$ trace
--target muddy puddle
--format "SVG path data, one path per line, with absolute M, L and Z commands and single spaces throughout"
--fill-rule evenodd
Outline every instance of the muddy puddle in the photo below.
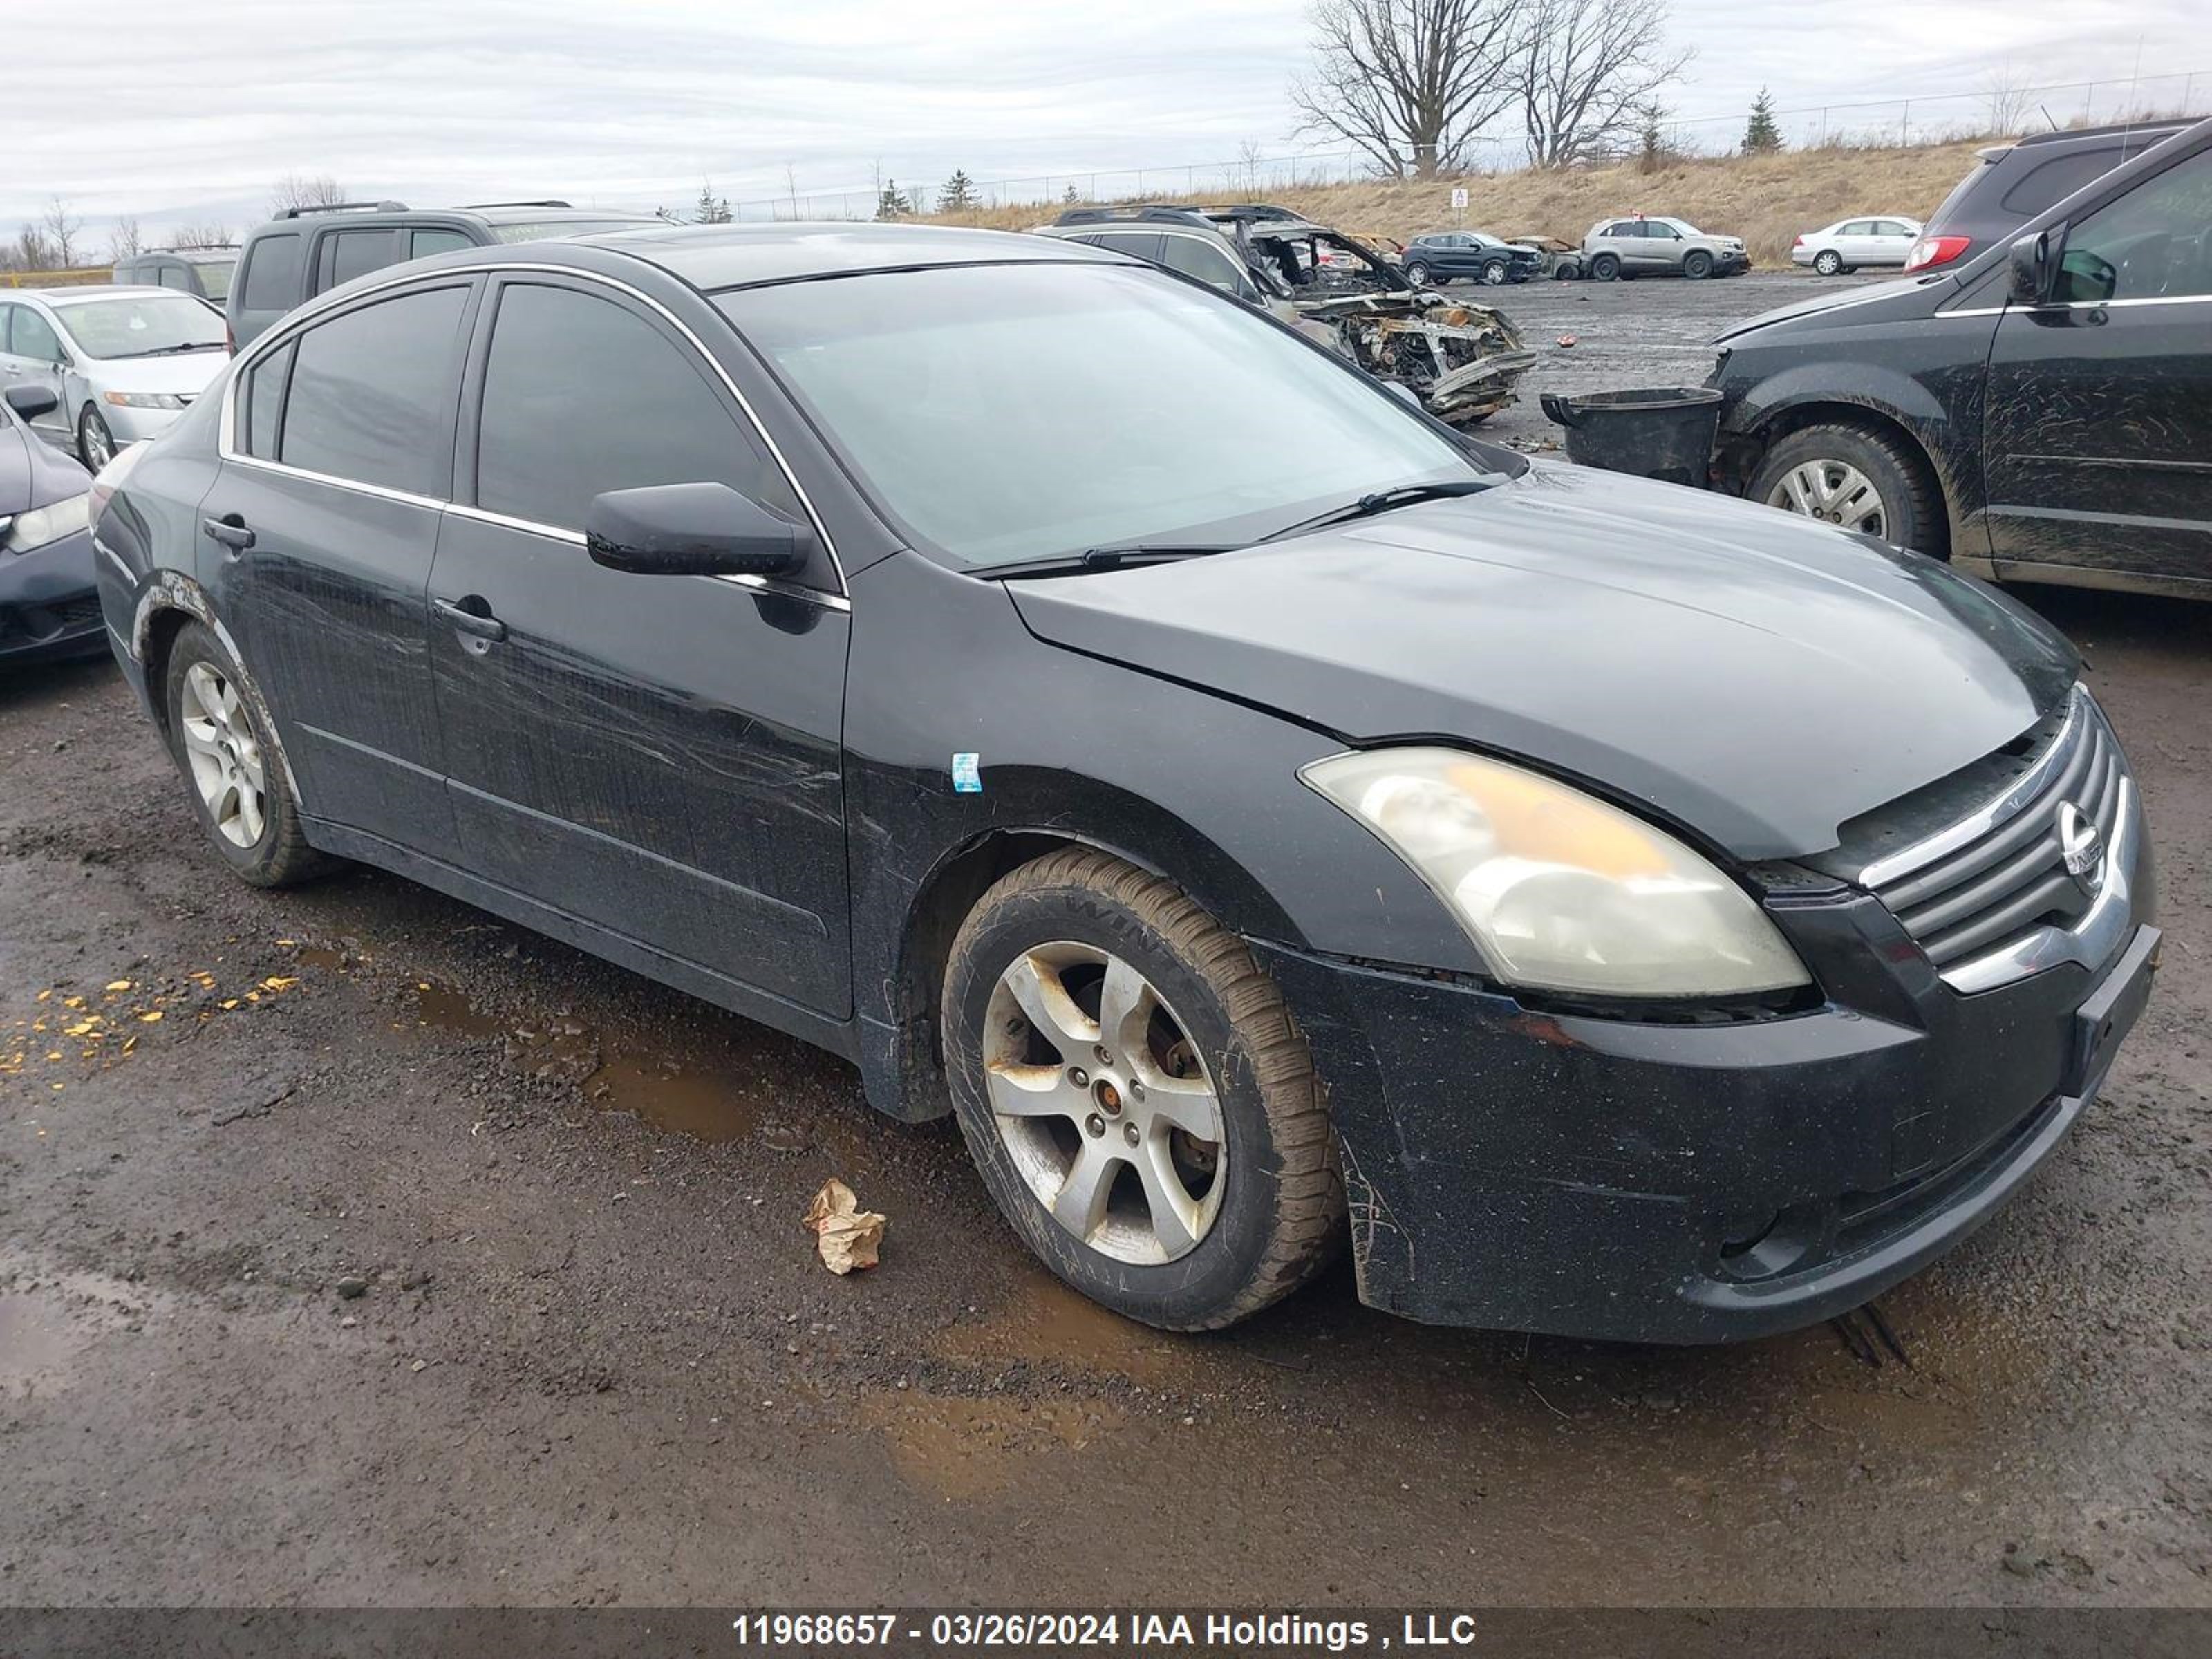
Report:
M 862 1420 L 884 1438 L 895 1473 L 908 1485 L 946 1500 L 970 1500 L 996 1497 L 1022 1484 L 1079 1480 L 1083 1459 L 1097 1456 L 1101 1444 L 1127 1423 L 1126 1413 L 1108 1402 L 1071 1398 L 1042 1403 L 1009 1397 L 966 1398 L 913 1392 L 878 1392 L 862 1402 Z
M 1060 1366 L 1073 1371 L 1108 1372 L 1150 1387 L 1188 1376 L 1202 1360 L 1206 1340 L 1165 1333 L 1127 1320 L 1083 1297 L 1042 1269 L 1024 1270 L 1000 1304 L 945 1328 L 933 1346 L 945 1358 L 979 1364 L 1001 1364 L 1012 1360 Z
M 130 1327 L 148 1315 L 161 1298 L 125 1281 L 98 1273 L 40 1272 L 35 1262 L 11 1257 L 0 1260 L 0 1402 L 53 1395 L 70 1385 L 74 1364 L 80 1352 L 103 1334 Z

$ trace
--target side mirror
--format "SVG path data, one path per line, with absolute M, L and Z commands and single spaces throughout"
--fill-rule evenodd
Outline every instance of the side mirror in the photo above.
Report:
M 2022 234 L 2011 243 L 2009 250 L 2008 297 L 2014 304 L 2036 306 L 2049 303 L 2064 243 L 2065 226 L 2060 225 Z
M 17 416 L 27 422 L 51 412 L 58 406 L 58 397 L 51 386 L 28 384 L 9 386 L 4 392 L 6 402 Z
M 807 554 L 801 526 L 720 483 L 690 483 L 605 492 L 593 498 L 586 518 L 586 548 L 592 561 L 611 568 L 643 574 L 778 576 L 791 574 L 803 566 Z

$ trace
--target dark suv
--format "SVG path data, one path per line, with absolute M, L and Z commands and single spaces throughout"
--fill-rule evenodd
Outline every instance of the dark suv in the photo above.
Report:
M 1720 337 L 1721 362 L 1711 383 L 1723 393 L 1717 481 L 1755 499 L 1940 556 L 1979 575 L 2212 599 L 2212 119 L 2142 152 L 1961 264 L 1771 313 Z
M 1417 287 L 1463 278 L 1493 286 L 1521 282 L 1543 274 L 1545 261 L 1542 252 L 1535 248 L 1513 245 L 1481 232 L 1456 231 L 1428 234 L 1415 237 L 1403 256 L 1404 267 Z
M 1927 222 L 1905 260 L 1906 274 L 1942 266 L 1956 266 L 2123 162 L 2191 125 L 2185 119 L 2053 131 L 1978 150 L 1976 162 Z
M 465 248 L 649 227 L 660 222 L 647 216 L 572 208 L 566 201 L 547 199 L 420 210 L 391 200 L 291 209 L 251 234 L 239 258 L 240 276 L 230 286 L 225 308 L 234 349 L 242 348 L 303 301 L 356 276 L 408 260 Z

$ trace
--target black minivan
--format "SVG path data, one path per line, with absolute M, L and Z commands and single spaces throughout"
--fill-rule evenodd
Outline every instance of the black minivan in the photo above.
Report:
M 1720 362 L 1710 383 L 1724 393 L 1716 480 L 1734 492 L 1939 556 L 1981 576 L 2212 599 L 2212 121 L 2203 121 L 2135 156 L 1961 265 L 1771 312 L 1719 337 Z

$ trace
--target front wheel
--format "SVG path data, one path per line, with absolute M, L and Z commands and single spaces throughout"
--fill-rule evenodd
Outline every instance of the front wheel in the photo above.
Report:
M 1322 1086 L 1280 992 L 1243 944 L 1170 883 L 1093 849 L 1054 852 L 1004 877 L 976 904 L 953 944 L 941 1006 L 946 1066 L 963 1135 L 998 1208 L 1050 1269 L 1077 1290 L 1121 1314 L 1167 1329 L 1225 1327 L 1290 1293 L 1324 1263 L 1340 1237 L 1344 1200 Z
M 1751 499 L 1939 556 L 1946 550 L 1948 537 L 1940 494 L 1926 470 L 1898 441 L 1885 434 L 1858 425 L 1824 424 L 1793 433 L 1771 447 L 1755 471 L 1747 493 Z
M 1589 266 L 1590 276 L 1596 281 L 1607 283 L 1614 281 L 1622 274 L 1619 258 L 1608 252 L 1595 257 Z
M 1702 251 L 1692 251 L 1684 258 L 1683 275 L 1689 279 L 1704 279 L 1711 276 L 1713 268 L 1712 256 Z
M 278 887 L 310 878 L 331 868 L 332 860 L 307 844 L 285 770 L 271 738 L 264 704 L 242 670 L 211 630 L 197 622 L 185 624 L 171 647 L 164 683 L 170 746 L 204 829 L 215 849 L 242 879 L 255 886 Z
M 78 457 L 87 468 L 96 474 L 114 458 L 116 448 L 111 430 L 102 416 L 94 406 L 88 404 L 81 414 L 76 432 Z
M 1417 261 L 1406 265 L 1406 273 L 1411 283 L 1416 288 L 1425 288 L 1430 286 L 1431 274 L 1429 268 L 1423 263 Z
M 1484 285 L 1492 286 L 1502 285 L 1508 280 L 1509 271 L 1507 263 L 1499 259 L 1485 262 L 1480 271 L 1480 281 Z

